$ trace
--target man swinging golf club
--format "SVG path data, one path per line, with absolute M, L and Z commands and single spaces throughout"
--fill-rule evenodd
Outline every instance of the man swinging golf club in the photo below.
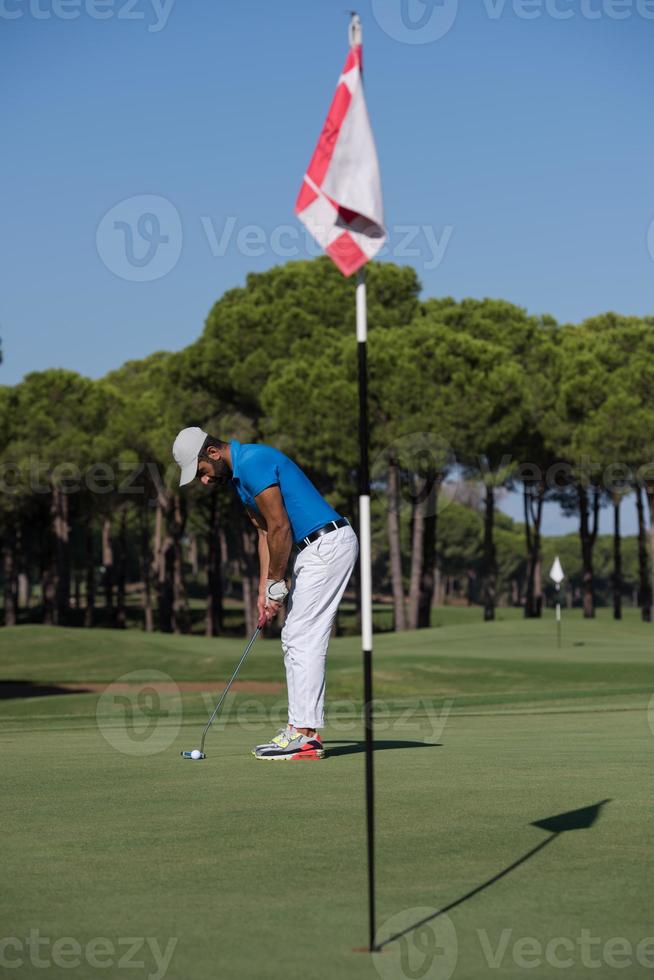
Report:
M 256 746 L 251 752 L 257 759 L 272 760 L 323 759 L 324 751 L 319 731 L 324 724 L 325 673 L 328 644 L 335 616 L 358 555 L 358 540 L 348 521 L 335 511 L 324 499 L 301 469 L 289 458 L 273 447 L 259 444 L 242 444 L 234 439 L 228 443 L 209 435 L 197 426 L 180 430 L 173 445 L 173 457 L 181 469 L 180 487 L 198 478 L 204 485 L 232 483 L 257 531 L 260 574 L 258 605 L 260 625 L 273 618 L 286 600 L 287 614 L 281 635 L 288 691 L 288 723 L 271 741 Z M 295 551 L 290 590 L 284 577 L 293 547 Z

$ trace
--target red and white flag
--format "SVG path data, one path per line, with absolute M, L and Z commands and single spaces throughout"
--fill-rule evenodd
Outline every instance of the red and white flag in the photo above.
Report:
M 377 155 L 363 91 L 361 29 L 358 17 L 354 17 L 350 29 L 350 50 L 325 122 L 295 205 L 295 213 L 345 276 L 349 276 L 377 254 L 385 240 L 381 183 Z

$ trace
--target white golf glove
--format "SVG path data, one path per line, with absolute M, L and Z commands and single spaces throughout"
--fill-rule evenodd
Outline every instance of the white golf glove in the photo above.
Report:
M 288 595 L 288 590 L 284 580 L 278 580 L 268 579 L 266 587 L 266 600 L 281 604 Z

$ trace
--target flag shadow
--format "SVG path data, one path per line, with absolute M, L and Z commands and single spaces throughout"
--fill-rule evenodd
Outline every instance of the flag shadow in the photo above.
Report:
M 606 799 L 589 806 L 532 822 L 530 825 L 550 832 L 548 836 L 504 869 L 444 907 L 414 923 L 397 933 L 376 944 L 374 951 L 380 951 L 389 944 L 396 941 L 416 929 L 436 919 L 462 904 L 488 888 L 533 857 L 556 839 L 561 833 L 591 828 L 598 818 L 601 808 L 611 800 Z
M 325 740 L 324 745 L 326 752 L 324 757 L 329 758 L 365 752 L 365 741 L 341 740 Z M 402 749 L 413 749 L 425 747 L 439 747 L 443 744 L 436 742 L 432 743 L 407 740 L 375 740 L 373 746 L 374 751 Z

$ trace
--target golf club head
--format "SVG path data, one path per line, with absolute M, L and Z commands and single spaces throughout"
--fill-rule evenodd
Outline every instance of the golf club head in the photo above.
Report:
M 205 753 L 200 752 L 198 756 L 194 756 L 192 752 L 199 752 L 199 750 L 195 750 L 191 751 L 182 751 L 181 754 L 182 758 L 191 759 L 195 761 L 198 760 L 205 759 L 206 757 Z

